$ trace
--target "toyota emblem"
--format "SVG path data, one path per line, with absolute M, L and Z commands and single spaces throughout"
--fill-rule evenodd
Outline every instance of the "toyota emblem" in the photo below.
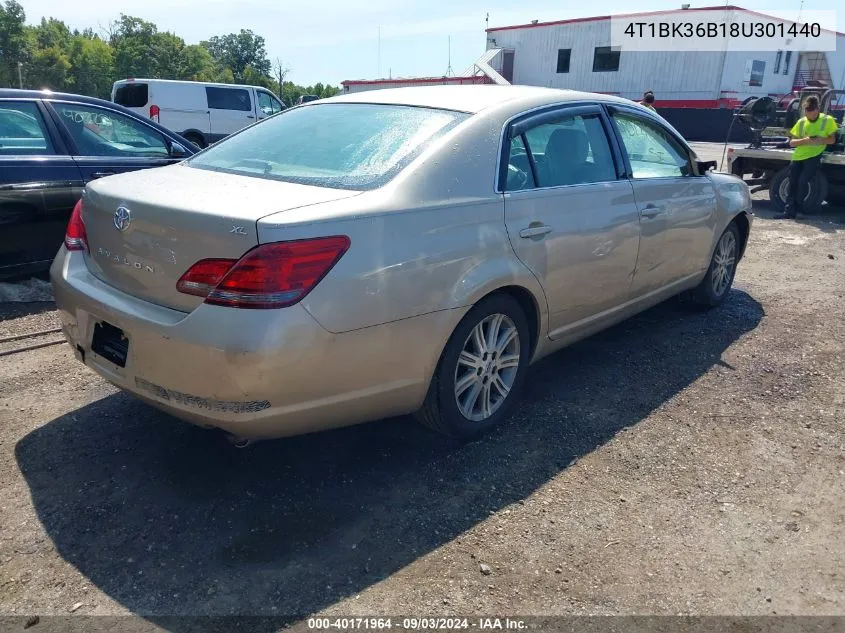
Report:
M 113 220 L 114 227 L 118 230 L 122 232 L 126 231 L 129 227 L 131 223 L 131 213 L 129 209 L 120 205 L 114 213 Z

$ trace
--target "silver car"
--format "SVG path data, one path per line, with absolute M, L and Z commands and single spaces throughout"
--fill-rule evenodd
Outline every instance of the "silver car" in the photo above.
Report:
M 279 437 L 411 413 L 435 430 L 462 438 L 473 437 L 501 421 L 515 402 L 531 362 L 684 291 L 699 305 L 716 306 L 727 297 L 753 221 L 748 187 L 734 176 L 709 171 L 667 122 L 632 101 L 597 94 L 513 86 L 436 86 L 345 95 L 289 109 L 240 132 L 178 165 L 101 179 L 87 186 L 50 272 L 65 334 L 78 359 L 109 381 L 181 419 L 224 429 L 238 438 Z

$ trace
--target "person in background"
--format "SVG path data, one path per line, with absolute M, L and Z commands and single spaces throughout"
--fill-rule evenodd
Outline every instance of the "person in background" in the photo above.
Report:
M 802 211 L 801 206 L 809 183 L 815 175 L 821 161 L 826 146 L 835 143 L 838 126 L 833 116 L 821 113 L 818 95 L 811 95 L 804 101 L 804 110 L 805 116 L 798 120 L 790 131 L 789 145 L 794 148 L 789 169 L 787 202 L 785 211 L 777 217 L 784 218 L 796 218 L 798 213 Z
M 640 103 L 647 108 L 655 112 L 656 112 L 656 108 L 653 106 L 655 99 L 653 91 L 649 90 L 644 93 L 643 99 Z

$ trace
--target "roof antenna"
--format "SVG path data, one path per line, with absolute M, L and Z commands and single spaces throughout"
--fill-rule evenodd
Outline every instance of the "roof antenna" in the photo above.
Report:
M 448 64 L 446 74 L 447 78 L 448 77 L 455 75 L 451 66 L 451 37 L 449 34 L 448 39 Z

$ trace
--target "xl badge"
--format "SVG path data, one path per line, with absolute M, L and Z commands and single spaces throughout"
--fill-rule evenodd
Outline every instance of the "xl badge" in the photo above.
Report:
M 114 227 L 118 230 L 122 232 L 126 231 L 129 227 L 131 223 L 131 211 L 127 208 L 123 206 L 119 206 L 115 212 L 113 218 Z

